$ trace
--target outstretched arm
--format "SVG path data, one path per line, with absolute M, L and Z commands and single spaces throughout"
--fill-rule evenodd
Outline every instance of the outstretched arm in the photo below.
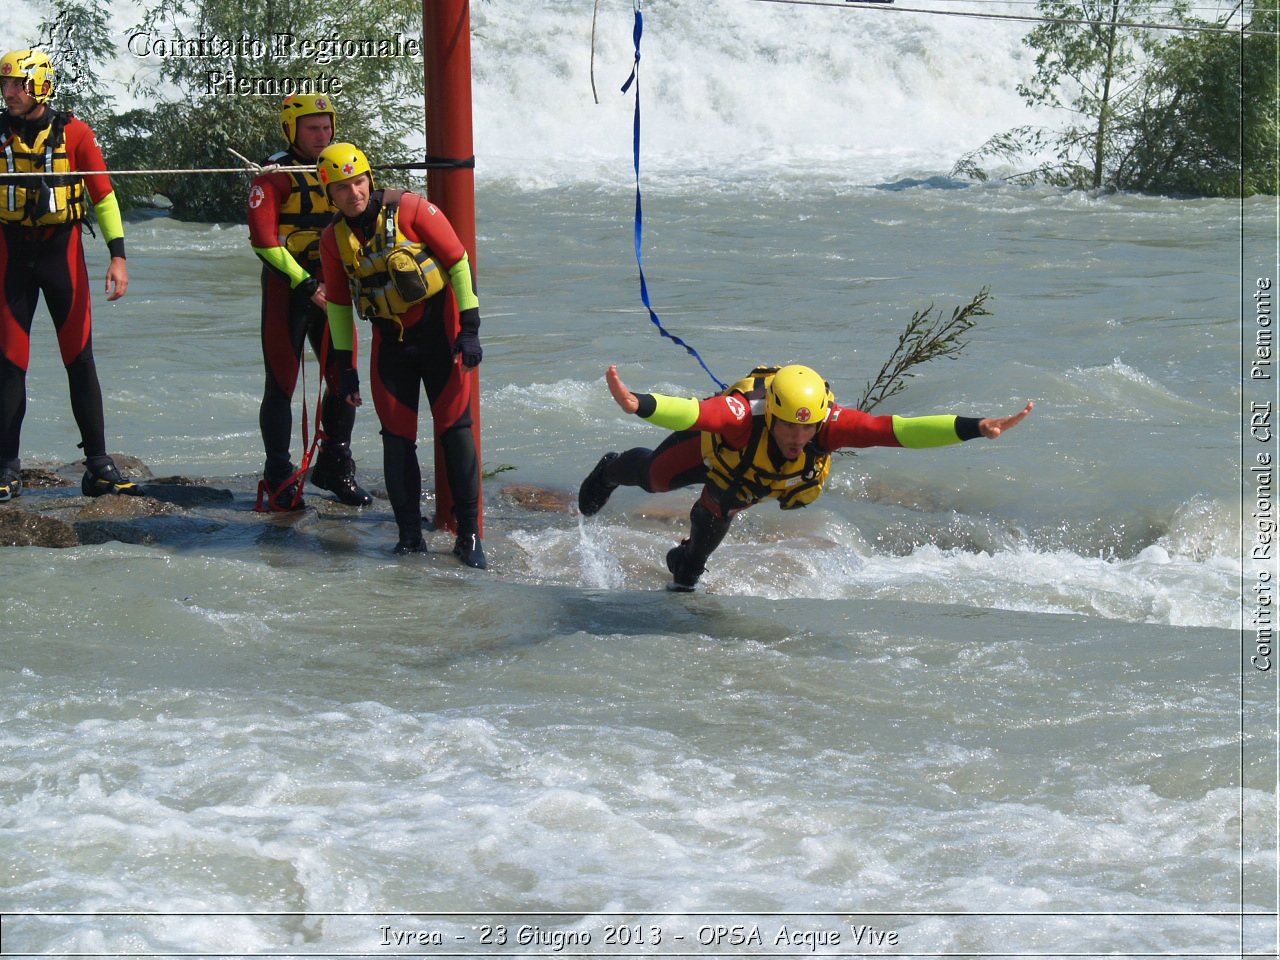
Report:
M 849 408 L 836 408 L 819 432 L 819 441 L 825 449 L 834 450 L 847 447 L 895 446 L 917 449 L 942 447 L 982 437 L 994 439 L 1026 418 L 1035 405 L 1029 402 L 1021 411 L 1010 416 L 979 419 L 975 417 L 950 415 L 931 415 L 911 417 L 895 415 L 873 415 Z
M 625 413 L 636 415 L 657 426 L 673 431 L 699 430 L 720 433 L 731 432 L 746 429 L 749 435 L 751 418 L 749 407 L 740 396 L 733 400 L 722 394 L 704 400 L 653 393 L 634 393 L 622 381 L 615 365 L 611 365 L 606 374 L 607 383 L 614 401 Z
M 1005 431 L 1012 428 L 1022 421 L 1034 409 L 1034 402 L 1030 402 L 1018 413 L 1008 416 L 996 418 L 984 418 L 979 423 L 979 429 L 984 438 L 993 439 L 998 437 Z

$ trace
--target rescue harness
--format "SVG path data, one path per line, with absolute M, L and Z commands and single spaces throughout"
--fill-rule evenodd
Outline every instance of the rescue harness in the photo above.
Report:
M 77 223 L 84 218 L 84 185 L 81 176 L 67 176 L 73 169 L 67 152 L 65 130 L 73 115 L 52 110 L 49 124 L 40 130 L 30 145 L 20 138 L 7 114 L 0 117 L 0 140 L 3 144 L 5 168 L 8 173 L 48 173 L 38 179 L 23 177 L 7 179 L 0 175 L 4 198 L 0 205 L 0 222 L 35 227 Z
M 362 243 L 341 214 L 334 218 L 336 240 L 345 270 L 352 284 L 353 302 L 359 315 L 369 321 L 388 321 L 396 324 L 403 339 L 404 316 L 412 307 L 440 293 L 447 284 L 447 276 L 424 243 L 409 240 L 399 227 L 400 201 L 404 191 L 385 190 L 375 226 L 367 243 Z
M 322 232 L 331 221 L 335 212 L 316 173 L 314 164 L 303 164 L 289 151 L 281 151 L 268 158 L 267 164 L 279 164 L 295 183 L 285 202 L 281 205 L 278 216 L 278 234 L 280 242 L 299 264 L 304 266 L 313 274 L 319 271 L 319 245 Z

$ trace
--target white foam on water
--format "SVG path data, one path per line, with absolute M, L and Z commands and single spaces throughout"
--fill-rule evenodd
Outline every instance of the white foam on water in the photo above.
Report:
M 154 920 L 145 929 L 66 917 L 4 935 L 6 950 L 127 954 L 378 949 L 377 921 L 318 916 L 331 911 L 583 909 L 654 910 L 1235 911 L 1242 862 L 1260 877 L 1274 864 L 1274 785 L 1256 773 L 1238 790 L 1242 715 L 1251 755 L 1266 756 L 1260 695 L 1239 696 L 1239 503 L 1214 485 L 1229 391 L 1200 345 L 1218 332 L 1211 275 L 1226 275 L 1239 239 L 1234 205 L 922 182 L 894 193 L 866 186 L 944 174 L 960 153 L 1029 116 L 1013 87 L 1031 71 L 1019 27 L 758 3 L 646 3 L 642 167 L 653 210 L 647 254 L 660 310 L 725 369 L 792 349 L 802 323 L 845 391 L 857 389 L 913 308 L 994 281 L 997 307 L 965 359 L 919 378 L 899 400 L 909 413 L 982 410 L 1033 395 L 1038 412 L 1006 445 L 843 462 L 818 508 L 787 516 L 765 505 L 739 518 L 695 595 L 668 595 L 664 553 L 686 533 L 693 490 L 652 498 L 624 489 L 592 520 L 489 503 L 489 577 L 462 572 L 446 552 L 396 561 L 385 502 L 353 518 L 338 550 L 310 521 L 193 538 L 173 547 L 98 546 L 5 553 L 7 655 L 0 732 L 0 870 L 8 902 L 39 910 L 226 910 L 243 916 Z M 632 63 L 630 4 L 602 5 L 595 67 L 601 105 L 590 100 L 589 3 L 474 3 L 478 177 L 489 214 L 484 262 L 486 463 L 515 461 L 515 478 L 570 495 L 603 451 L 659 442 L 662 432 L 616 412 L 601 381 L 608 361 L 623 363 L 634 386 L 687 396 L 710 388 L 699 370 L 656 338 L 638 301 L 631 237 L 631 99 L 616 92 Z M 94 342 L 116 426 L 150 463 L 198 463 L 220 476 L 256 470 L 257 272 L 243 229 L 152 222 L 130 226 L 137 307 L 102 312 Z M 996 919 L 964 927 L 940 915 L 900 922 L 905 948 L 923 953 L 1095 951 L 1220 953 L 1237 932 L 1216 920 L 1054 919 L 1036 932 Z M 26 441 L 34 459 L 74 456 L 63 382 L 47 324 L 40 328 Z M 355 444 L 362 471 L 379 472 L 376 419 L 366 407 Z M 1253 884 L 1245 906 L 1267 908 L 1275 890 Z M 173 343 L 197 343 L 185 367 Z

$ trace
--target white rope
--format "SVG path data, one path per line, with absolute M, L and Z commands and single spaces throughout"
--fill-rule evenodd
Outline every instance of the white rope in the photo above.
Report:
M 70 176 L 85 177 L 95 175 L 107 175 L 111 177 L 135 175 L 165 175 L 206 173 L 211 174 L 245 173 L 256 172 L 237 167 L 230 168 L 117 170 L 95 170 L 56 172 L 43 171 L 10 173 L 0 170 L 0 181 L 23 177 L 59 177 Z
M 55 172 L 46 171 L 12 172 L 0 171 L 0 180 L 24 177 L 76 176 L 81 177 L 97 175 L 120 176 L 143 175 L 213 174 L 246 173 L 259 174 L 273 172 L 281 168 L 279 164 L 258 164 L 249 160 L 233 149 L 228 148 L 229 152 L 242 161 L 246 166 L 230 168 L 193 168 L 126 170 L 98 170 Z

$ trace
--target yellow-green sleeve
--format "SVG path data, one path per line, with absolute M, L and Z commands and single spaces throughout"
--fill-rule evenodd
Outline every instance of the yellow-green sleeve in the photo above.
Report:
M 677 431 L 691 429 L 699 417 L 700 401 L 696 399 L 672 397 L 659 394 L 638 395 L 641 400 L 641 407 L 637 413 L 648 421 L 666 429 Z M 652 413 L 647 411 L 649 406 L 644 397 L 651 398 L 653 405 Z
M 892 419 L 894 435 L 903 447 L 920 449 L 938 447 L 960 443 L 962 439 L 957 430 L 957 417 L 953 415 L 936 415 L 916 417 L 903 417 L 894 415 Z
M 311 275 L 306 270 L 302 268 L 284 246 L 275 246 L 268 248 L 253 247 L 254 252 L 269 266 L 288 277 L 291 290 Z
M 462 258 L 449 269 L 450 283 L 454 291 L 459 311 L 478 308 L 478 298 L 474 290 L 473 280 L 468 257 L 464 251 Z
M 109 246 L 112 240 L 122 239 L 124 235 L 123 221 L 117 197 L 113 189 L 94 205 L 94 213 L 102 230 L 104 240 Z
M 355 341 L 354 332 L 354 312 L 351 305 L 339 305 L 329 301 L 326 306 L 332 346 L 336 350 L 353 350 Z

